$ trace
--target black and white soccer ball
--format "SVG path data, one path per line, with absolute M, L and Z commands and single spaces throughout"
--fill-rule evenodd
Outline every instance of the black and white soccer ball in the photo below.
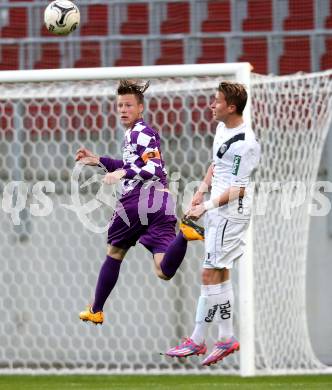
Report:
M 58 35 L 67 35 L 76 30 L 79 25 L 80 21 L 80 12 L 78 8 L 75 4 L 68 0 L 55 0 L 48 5 L 44 12 L 44 21 L 47 28 L 51 33 Z

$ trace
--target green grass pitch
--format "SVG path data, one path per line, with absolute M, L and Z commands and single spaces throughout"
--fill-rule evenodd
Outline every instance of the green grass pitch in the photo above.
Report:
M 113 390 L 143 390 L 147 389 L 156 390 L 244 390 L 322 390 L 332 390 L 332 375 L 292 376 L 268 377 L 243 378 L 231 376 L 182 375 L 180 376 L 130 376 L 114 375 L 92 376 L 26 376 L 0 376 L 0 390 Z

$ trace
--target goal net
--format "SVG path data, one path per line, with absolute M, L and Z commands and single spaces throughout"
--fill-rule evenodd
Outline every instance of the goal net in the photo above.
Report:
M 105 306 L 105 320 L 102 327 L 79 322 L 78 314 L 93 298 L 98 273 L 105 256 L 107 226 L 113 211 L 115 192 L 101 185 L 102 169 L 75 166 L 74 154 L 81 145 L 99 154 L 121 158 L 123 131 L 116 118 L 114 94 L 118 79 L 123 76 L 150 79 L 152 84 L 146 94 L 145 120 L 160 131 L 163 154 L 180 216 L 209 164 L 216 125 L 212 120 L 209 104 L 215 93 L 218 82 L 225 78 L 249 83 L 248 66 L 218 64 L 212 67 L 176 66 L 167 77 L 163 72 L 168 67 L 148 67 L 129 70 L 114 69 L 94 79 L 89 70 L 74 70 L 65 81 L 66 70 L 54 73 L 55 81 L 50 80 L 48 71 L 10 73 L 13 82 L 0 83 L 0 191 L 2 207 L 0 211 L 1 237 L 0 259 L 2 293 L 0 297 L 3 318 L 0 324 L 0 372 L 34 371 L 53 372 L 179 373 L 184 372 L 244 373 L 311 372 L 328 370 L 313 354 L 307 328 L 305 293 L 306 264 L 309 218 L 307 210 L 311 194 L 300 205 L 298 188 L 287 184 L 292 182 L 310 184 L 316 179 L 319 161 L 332 113 L 332 73 L 283 77 L 252 77 L 250 85 L 252 100 L 251 117 L 254 129 L 262 144 L 262 162 L 256 174 L 256 204 L 246 260 L 236 266 L 232 275 L 236 297 L 235 330 L 241 341 L 241 352 L 208 369 L 202 369 L 199 358 L 182 361 L 173 360 L 160 354 L 178 342 L 181 336 L 190 335 L 194 323 L 196 303 L 200 292 L 200 268 L 203 257 L 203 243 L 191 243 L 181 269 L 171 282 L 163 282 L 154 275 L 151 255 L 139 244 L 128 252 L 117 284 Z M 206 343 L 211 347 L 216 338 L 216 328 L 213 323 Z M 290 207 L 283 205 L 286 198 Z
M 308 332 L 308 318 L 310 311 L 306 304 L 307 256 L 308 235 L 312 200 L 324 143 L 332 120 L 332 71 L 327 72 L 277 77 L 254 76 L 251 81 L 252 101 L 252 121 L 254 130 L 262 145 L 262 159 L 255 178 L 258 188 L 253 224 L 255 312 L 256 356 L 256 368 L 279 373 L 323 371 L 327 369 L 314 356 Z

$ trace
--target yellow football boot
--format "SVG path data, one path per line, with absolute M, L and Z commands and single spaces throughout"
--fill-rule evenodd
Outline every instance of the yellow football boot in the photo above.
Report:
M 198 225 L 193 221 L 187 217 L 185 215 L 181 220 L 179 227 L 184 236 L 188 241 L 197 240 L 204 240 L 204 228 Z
M 94 313 L 93 314 L 92 309 L 90 305 L 89 307 L 88 305 L 87 310 L 80 312 L 79 317 L 82 321 L 88 321 L 92 322 L 97 325 L 98 324 L 102 325 L 104 318 L 103 312 L 101 311 Z

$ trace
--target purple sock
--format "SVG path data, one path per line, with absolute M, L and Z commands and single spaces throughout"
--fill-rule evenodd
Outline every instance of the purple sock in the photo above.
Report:
M 186 253 L 188 240 L 187 242 L 183 235 L 181 231 L 170 244 L 167 249 L 164 257 L 160 265 L 163 274 L 169 278 L 172 278 L 181 264 L 183 260 Z
M 96 288 L 95 293 L 95 298 L 94 303 L 92 307 L 92 311 L 95 312 L 102 311 L 105 303 L 107 299 L 114 287 L 117 281 L 119 274 L 120 268 L 122 261 L 113 258 L 109 256 L 107 256 L 105 261 L 102 266 L 100 270 Z

